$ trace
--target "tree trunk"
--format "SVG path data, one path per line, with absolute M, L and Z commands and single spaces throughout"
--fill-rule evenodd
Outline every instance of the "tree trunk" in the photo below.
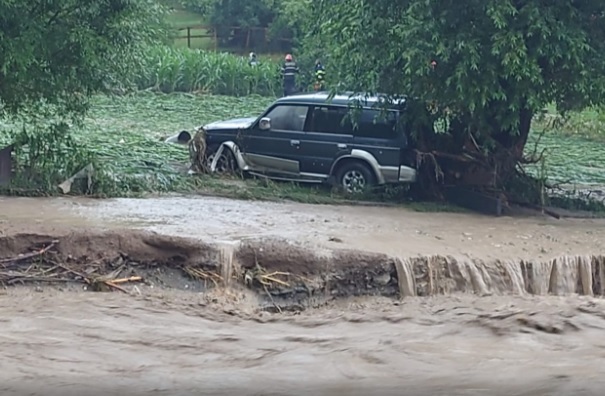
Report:
M 463 119 L 453 122 L 449 134 L 438 135 L 434 133 L 425 134 L 417 141 L 418 158 L 423 159 L 417 162 L 419 173 L 419 183 L 414 189 L 416 195 L 423 198 L 442 199 L 444 187 L 461 186 L 480 190 L 499 191 L 506 190 L 508 185 L 517 175 L 517 165 L 523 160 L 525 147 L 530 132 L 533 113 L 530 109 L 524 108 L 519 111 L 519 118 L 518 131 L 504 130 L 491 134 L 491 140 L 496 143 L 496 147 L 486 155 L 482 152 L 482 148 L 469 130 L 468 121 Z M 494 123 L 493 128 L 498 128 L 498 124 Z

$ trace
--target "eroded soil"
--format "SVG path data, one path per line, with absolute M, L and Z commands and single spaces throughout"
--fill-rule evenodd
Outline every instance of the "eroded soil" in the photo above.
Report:
M 43 395 L 119 394 L 330 395 L 406 394 L 469 395 L 535 395 L 600 394 L 605 382 L 603 331 L 605 327 L 604 300 L 585 296 L 514 296 L 508 267 L 488 267 L 496 259 L 541 261 L 568 254 L 595 255 L 593 260 L 565 261 L 557 280 L 568 295 L 577 291 L 579 264 L 598 266 L 593 282 L 600 276 L 605 224 L 602 220 L 557 220 L 549 218 L 490 218 L 464 214 L 424 214 L 398 209 L 257 203 L 206 198 L 167 198 L 163 199 L 94 201 L 80 200 L 0 199 L 0 259 L 28 252 L 33 244 L 59 239 L 53 259 L 81 272 L 92 266 L 110 272 L 118 258 L 152 281 L 127 286 L 127 293 L 93 293 L 80 281 L 58 286 L 8 287 L 0 297 L 2 310 L 0 391 L 4 395 L 38 394 Z M 238 258 L 251 269 L 256 259 L 276 270 L 323 275 L 340 271 L 329 283 L 341 298 L 325 298 L 313 309 L 273 315 L 260 308 L 268 299 L 260 291 L 238 283 L 210 290 L 182 276 L 182 266 L 197 264 L 209 269 L 222 259 L 220 247 L 231 241 L 244 242 L 253 247 L 239 250 Z M 475 278 L 460 277 L 451 289 L 441 289 L 431 297 L 397 297 L 397 275 L 392 272 L 391 256 L 438 255 L 476 258 L 493 280 L 492 289 L 503 293 L 479 293 Z M 433 285 L 450 276 L 454 265 L 440 261 L 441 268 L 449 268 L 450 273 L 420 271 L 415 277 Z M 160 234 L 194 238 L 188 241 L 135 232 L 131 229 L 156 231 Z M 381 296 L 353 297 L 363 286 L 365 295 L 377 290 Z M 163 272 L 153 276 L 153 263 L 163 264 Z M 301 248 L 310 248 L 316 256 L 301 257 Z M 265 245 L 257 239 L 271 239 L 274 245 Z M 351 248 L 379 253 L 350 252 Z M 275 238 L 291 241 L 290 247 Z

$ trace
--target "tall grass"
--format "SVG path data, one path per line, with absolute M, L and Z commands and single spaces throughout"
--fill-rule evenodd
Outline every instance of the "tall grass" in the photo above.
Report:
M 138 89 L 155 89 L 165 93 L 178 92 L 204 92 L 221 95 L 242 96 L 252 94 L 267 96 L 274 96 L 278 94 L 281 85 L 278 65 L 269 59 L 261 60 L 261 64 L 255 67 L 249 66 L 246 57 L 223 53 L 218 53 L 194 49 L 163 46 L 149 47 L 145 56 L 141 61 L 141 68 L 135 77 L 135 83 Z

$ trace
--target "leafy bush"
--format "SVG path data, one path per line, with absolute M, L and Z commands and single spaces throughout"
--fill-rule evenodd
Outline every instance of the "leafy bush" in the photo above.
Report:
M 76 141 L 70 131 L 69 125 L 63 122 L 54 122 L 46 125 L 30 124 L 29 128 L 25 126 L 9 134 L 9 138 L 12 142 L 14 149 L 14 162 L 15 178 L 12 182 L 11 188 L 18 190 L 25 190 L 31 193 L 35 191 L 46 194 L 51 194 L 57 190 L 57 185 L 65 180 L 89 164 L 94 165 L 93 154 L 82 145 Z M 73 186 L 81 193 L 89 193 L 88 188 L 82 189 L 78 186 Z

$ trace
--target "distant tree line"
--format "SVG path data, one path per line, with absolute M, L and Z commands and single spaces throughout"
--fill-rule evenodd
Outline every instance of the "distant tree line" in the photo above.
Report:
M 286 51 L 297 46 L 307 33 L 305 28 L 310 18 L 310 8 L 311 0 L 181 0 L 181 5 L 186 9 L 203 15 L 207 23 L 216 31 L 220 46 L 237 47 L 261 47 L 265 50 L 276 52 Z M 253 28 L 249 33 L 249 28 Z

